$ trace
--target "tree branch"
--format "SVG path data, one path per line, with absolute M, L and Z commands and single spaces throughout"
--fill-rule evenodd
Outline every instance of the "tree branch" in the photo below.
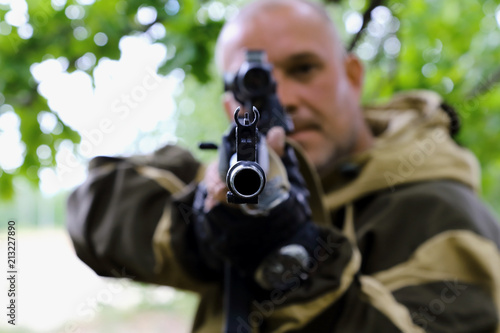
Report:
M 350 45 L 347 49 L 348 52 L 351 52 L 355 47 L 362 35 L 371 19 L 371 13 L 373 9 L 383 4 L 384 0 L 372 0 L 369 6 L 363 15 L 363 23 L 361 28 L 354 37 L 351 41 Z
M 500 82 L 500 69 L 499 67 L 496 71 L 485 80 L 481 80 L 481 82 L 473 89 L 470 92 L 466 94 L 466 100 L 470 100 L 475 98 L 486 93 L 491 90 L 494 86 Z

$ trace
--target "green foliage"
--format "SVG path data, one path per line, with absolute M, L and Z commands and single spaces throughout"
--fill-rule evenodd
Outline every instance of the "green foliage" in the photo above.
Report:
M 119 58 L 120 52 L 118 45 L 121 37 L 146 32 L 155 22 L 145 26 L 137 22 L 136 17 L 137 10 L 144 5 L 154 7 L 158 13 L 156 21 L 166 28 L 166 36 L 158 41 L 176 50 L 175 57 L 160 69 L 160 73 L 166 73 L 175 68 L 182 68 L 185 72 L 194 76 L 201 82 L 207 82 L 211 77 L 208 72 L 214 42 L 222 23 L 218 21 L 207 20 L 201 24 L 196 15 L 204 4 L 194 0 L 180 2 L 180 6 L 176 10 L 177 1 L 137 1 L 101 0 L 89 5 L 80 5 L 78 1 L 67 1 L 33 0 L 28 3 L 29 24 L 33 30 L 32 36 L 24 35 L 19 28 L 10 25 L 4 20 L 11 7 L 4 5 L 0 6 L 1 33 L 0 38 L 0 106 L 4 103 L 12 107 L 20 120 L 21 139 L 25 146 L 24 163 L 15 170 L 0 170 L 0 197 L 9 198 L 13 195 L 13 178 L 17 177 L 26 178 L 36 185 L 39 183 L 38 171 L 43 167 L 56 166 L 55 153 L 64 138 L 76 143 L 80 141 L 80 135 L 60 120 L 37 90 L 38 86 L 30 71 L 30 65 L 52 58 L 61 60 L 67 64 L 67 71 L 72 72 L 78 69 L 78 59 L 88 53 L 93 54 L 97 61 L 102 58 Z M 52 133 L 42 133 L 37 117 L 40 111 L 47 111 L 55 115 L 60 123 Z M 41 161 L 37 154 L 37 148 L 44 144 L 49 146 L 52 152 L 50 160 Z M 97 41 L 97 34 L 105 34 L 107 42 L 103 44 Z M 91 75 L 94 66 L 84 69 Z M 58 7 L 54 3 L 66 3 Z M 11 107 L 0 109 L 5 112 Z
M 389 6 L 395 16 L 399 18 L 400 28 L 395 34 L 401 43 L 401 51 L 397 57 L 386 56 L 378 57 L 372 62 L 368 63 L 367 89 L 365 93 L 365 101 L 388 97 L 394 92 L 410 89 L 431 89 L 441 94 L 447 103 L 454 107 L 461 117 L 462 127 L 457 140 L 475 153 L 481 162 L 483 174 L 483 195 L 494 208 L 500 197 L 497 185 L 500 179 L 498 144 L 500 137 L 498 129 L 500 124 L 500 84 L 500 66 L 498 62 L 500 58 L 500 22 L 495 22 L 495 12 L 500 11 L 500 3 L 491 0 L 485 1 L 466 0 L 462 1 L 435 1 L 411 0 L 403 3 L 392 1 Z M 390 33 L 384 39 L 391 38 Z
M 211 151 L 202 151 L 197 148 L 199 142 L 211 142 L 219 144 L 221 139 L 221 134 L 225 132 L 229 123 L 223 111 L 221 97 L 223 85 L 221 80 L 216 80 L 212 83 L 200 85 L 193 77 L 188 77 L 185 81 L 185 90 L 179 99 L 178 120 L 176 134 L 179 138 L 179 144 L 190 150 L 200 159 L 206 162 L 215 158 L 217 152 Z M 196 94 L 192 93 L 196 90 Z
M 33 35 L 20 37 L 19 29 L 6 24 L 5 16 L 10 6 L 0 4 L 0 113 L 3 109 L 1 103 L 11 105 L 20 119 L 20 130 L 26 149 L 23 165 L 17 169 L 0 171 L 0 195 L 4 197 L 11 195 L 13 178 L 20 177 L 28 179 L 36 185 L 38 181 L 37 172 L 42 166 L 55 166 L 55 153 L 63 138 L 79 143 L 80 135 L 58 119 L 59 125 L 54 133 L 43 133 L 37 120 L 38 113 L 42 111 L 53 112 L 38 91 L 38 85 L 30 73 L 30 65 L 52 58 L 67 60 L 67 72 L 78 70 L 78 60 L 86 53 L 92 53 L 98 61 L 103 58 L 117 59 L 120 55 L 119 42 L 123 36 L 140 34 L 148 31 L 156 24 L 162 25 L 167 33 L 156 41 L 165 44 L 170 53 L 168 59 L 158 71 L 164 75 L 176 68 L 182 68 L 186 74 L 183 93 L 178 97 L 177 128 L 180 143 L 196 151 L 195 143 L 206 140 L 218 141 L 220 132 L 226 127 L 220 100 L 222 83 L 212 67 L 214 42 L 223 22 L 223 16 L 246 1 L 148 0 L 98 0 L 88 5 L 82 5 L 76 0 L 64 1 L 30 0 L 28 4 L 29 22 L 33 29 Z M 364 103 L 379 102 L 388 98 L 395 92 L 408 89 L 432 89 L 442 94 L 448 103 L 457 109 L 462 119 L 463 128 L 459 135 L 460 142 L 474 151 L 482 162 L 484 195 L 490 203 L 500 200 L 500 191 L 496 185 L 500 179 L 500 157 L 495 152 L 499 140 L 500 112 L 500 89 L 497 83 L 500 79 L 500 25 L 498 0 L 471 0 L 455 1 L 413 0 L 403 1 L 389 0 L 384 3 L 390 11 L 373 12 L 372 20 L 354 50 L 363 60 L 366 66 Z M 323 0 L 328 5 L 347 46 L 354 35 L 345 28 L 349 17 L 357 14 L 359 18 L 370 4 L 368 0 L 333 1 Z M 155 21 L 144 25 L 140 24 L 136 16 L 139 9 L 145 6 L 155 7 L 157 15 Z M 49 146 L 52 153 L 50 161 L 41 161 L 35 152 L 42 143 Z M 98 42 L 97 33 L 103 33 L 108 38 L 106 43 Z M 95 64 L 84 70 L 92 75 Z M 206 159 L 211 155 L 199 155 Z

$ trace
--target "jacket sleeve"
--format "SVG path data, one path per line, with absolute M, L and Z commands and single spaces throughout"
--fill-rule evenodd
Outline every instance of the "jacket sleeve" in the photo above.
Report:
M 202 167 L 187 151 L 175 146 L 167 146 L 148 156 L 136 156 L 129 158 L 98 157 L 90 161 L 88 179 L 69 196 L 67 207 L 67 227 L 78 256 L 98 274 L 104 276 L 127 277 L 140 281 L 167 284 L 176 287 L 195 290 L 199 284 L 183 268 L 178 251 L 173 249 L 170 239 L 165 245 L 169 251 L 161 253 L 160 259 L 155 248 L 155 234 L 159 228 L 170 229 L 175 225 L 177 248 L 190 248 L 185 242 L 189 240 L 186 218 L 181 214 L 172 214 L 173 210 L 190 206 L 190 199 Z M 159 266 L 170 268 L 161 270 Z M 183 259 L 190 257 L 185 255 Z
M 265 332 L 482 332 L 500 333 L 499 319 L 500 313 L 500 227 L 474 194 L 463 185 L 450 181 L 438 181 L 411 185 L 397 189 L 396 193 L 388 192 L 346 207 L 342 234 L 348 236 L 349 242 L 345 243 L 334 228 L 322 228 L 321 238 L 317 238 L 318 250 L 311 252 L 311 278 L 303 281 L 297 279 L 297 288 L 286 294 L 272 292 L 259 303 L 254 304 L 254 310 L 270 314 Z M 319 248 L 334 250 L 324 252 Z

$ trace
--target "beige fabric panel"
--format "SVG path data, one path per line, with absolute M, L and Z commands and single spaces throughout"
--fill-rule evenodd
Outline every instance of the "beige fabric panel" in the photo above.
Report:
M 372 276 L 389 290 L 394 291 L 407 286 L 417 285 L 439 281 L 454 280 L 481 285 L 488 290 L 496 305 L 499 317 L 500 317 L 500 253 L 497 247 L 493 242 L 470 231 L 460 230 L 453 230 L 444 232 L 433 237 L 421 245 L 415 252 L 409 260 Z M 500 333 L 500 326 L 496 332 Z
M 336 209 L 360 197 L 378 190 L 390 188 L 396 185 L 438 179 L 448 179 L 461 182 L 478 192 L 480 185 L 480 168 L 476 157 L 468 150 L 456 144 L 449 134 L 449 116 L 440 108 L 441 98 L 435 93 L 423 91 L 413 91 L 398 96 L 387 105 L 365 109 L 365 118 L 372 128 L 379 128 L 379 134 L 376 138 L 373 148 L 357 155 L 352 158 L 352 162 L 358 164 L 363 170 L 360 176 L 343 188 L 327 194 L 325 200 L 326 206 L 330 209 Z
M 153 238 L 153 249 L 156 261 L 155 272 L 160 278 L 160 283 L 177 288 L 203 293 L 207 288 L 211 288 L 210 284 L 205 284 L 200 281 L 193 279 L 182 267 L 175 258 L 171 244 L 171 236 L 170 232 L 171 222 L 171 205 L 167 205 L 155 231 Z
M 190 277 L 176 260 L 171 245 L 171 236 L 170 232 L 171 224 L 171 212 L 172 206 L 168 202 L 156 228 L 153 238 L 153 249 L 156 263 L 155 272 L 159 277 L 160 283 L 182 289 L 198 292 L 202 292 L 209 286 L 201 282 Z M 180 194 L 186 188 L 186 184 L 183 182 L 170 171 L 147 166 L 140 166 L 135 168 L 139 174 L 155 181 L 172 195 Z M 204 173 L 205 168 L 201 166 L 194 181 L 198 181 Z
M 386 288 L 378 281 L 372 277 L 368 276 L 360 276 L 361 289 L 362 295 L 361 297 L 384 315 L 397 327 L 403 332 L 408 333 L 424 333 L 426 332 L 413 323 L 411 316 L 407 308 L 401 304 L 395 299 L 390 290 Z M 354 209 L 353 204 L 348 204 L 346 208 L 343 232 L 350 241 L 353 247 L 357 249 L 357 243 L 354 225 Z
M 425 333 L 425 331 L 420 327 L 413 323 L 409 310 L 395 299 L 391 292 L 375 279 L 369 276 L 360 276 L 361 290 L 366 299 L 369 303 L 383 314 L 397 327 L 403 332 L 408 333 Z
M 171 172 L 167 170 L 161 169 L 156 168 L 148 166 L 140 166 L 136 168 L 137 173 L 143 176 L 151 179 L 157 182 L 161 186 L 167 190 L 171 194 L 175 194 L 179 192 L 187 185 L 183 182 L 176 176 Z

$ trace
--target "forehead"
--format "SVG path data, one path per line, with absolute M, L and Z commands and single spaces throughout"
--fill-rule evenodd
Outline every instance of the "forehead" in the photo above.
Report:
M 266 51 L 270 62 L 278 66 L 299 54 L 311 54 L 326 60 L 333 57 L 334 51 L 338 45 L 334 29 L 330 22 L 321 14 L 307 5 L 301 6 L 282 6 L 271 8 L 260 8 L 260 11 L 255 11 L 246 15 L 242 15 L 234 21 L 226 26 L 221 37 L 220 46 L 220 64 L 224 71 L 236 71 L 244 59 L 245 49 L 258 49 Z

